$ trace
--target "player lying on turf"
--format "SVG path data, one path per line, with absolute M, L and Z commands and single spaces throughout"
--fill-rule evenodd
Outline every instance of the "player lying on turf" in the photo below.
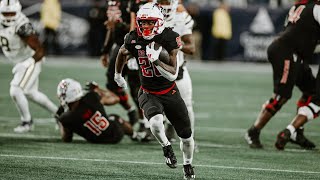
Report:
M 86 93 L 84 93 L 79 82 L 69 78 L 67 79 L 63 79 L 59 84 L 57 88 L 57 95 L 60 102 L 60 106 L 56 116 L 59 122 L 61 135 L 64 142 L 71 142 L 73 137 L 73 132 L 84 138 L 89 142 L 93 143 L 114 144 L 120 142 L 125 134 L 131 136 L 134 134 L 131 125 L 116 114 L 107 115 L 107 114 L 102 103 L 108 101 L 103 92 L 95 92 L 94 90 L 90 90 Z M 106 102 L 111 104 L 119 101 L 109 98 L 112 101 Z

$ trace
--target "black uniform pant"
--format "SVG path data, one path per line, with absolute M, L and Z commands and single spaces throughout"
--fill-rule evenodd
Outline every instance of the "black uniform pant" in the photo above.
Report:
M 272 65 L 273 73 L 274 93 L 280 95 L 280 96 L 288 99 L 291 98 L 293 88 L 295 85 L 301 90 L 303 94 L 307 95 L 311 95 L 315 93 L 315 88 L 316 82 L 315 78 L 312 73 L 311 69 L 306 61 L 301 59 L 301 58 L 294 54 L 294 52 L 288 49 L 282 45 L 277 41 L 275 41 L 269 46 L 268 51 L 268 58 Z
M 144 114 L 148 120 L 154 116 L 158 114 L 165 114 L 170 122 L 174 127 L 179 137 L 184 138 L 189 138 L 191 135 L 191 126 L 187 108 L 181 96 L 177 87 L 175 87 L 165 94 L 156 94 L 147 92 L 144 90 L 140 89 L 138 97 L 140 108 L 143 109 Z

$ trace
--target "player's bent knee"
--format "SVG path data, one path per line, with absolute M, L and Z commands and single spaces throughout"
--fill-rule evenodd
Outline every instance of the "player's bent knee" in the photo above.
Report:
M 265 109 L 273 115 L 277 113 L 287 101 L 288 99 L 289 98 L 285 98 L 278 96 L 275 97 L 277 98 L 269 98 L 271 99 L 267 101 L 263 106 Z
M 23 91 L 20 87 L 16 86 L 11 86 L 10 89 L 10 95 L 13 99 L 14 98 L 22 94 L 23 92 Z
M 312 103 L 310 103 L 306 106 L 300 107 L 298 110 L 298 114 L 301 115 L 306 116 L 308 120 L 311 120 L 316 118 L 317 117 L 318 117 L 320 111 L 320 107 L 317 105 L 311 102 Z
M 177 135 L 181 138 L 186 139 L 191 137 L 192 133 L 192 131 L 190 127 L 186 128 L 184 128 L 180 130 L 177 130 Z
M 159 108 L 158 108 L 154 106 L 152 108 L 151 106 L 148 110 L 144 111 L 146 117 L 149 119 L 153 118 L 154 116 L 161 115 L 163 116 L 162 113 Z
M 164 119 L 162 114 L 158 114 L 153 116 L 152 116 L 149 121 L 151 126 L 156 125 L 156 126 L 160 124 L 163 124 L 163 119 Z

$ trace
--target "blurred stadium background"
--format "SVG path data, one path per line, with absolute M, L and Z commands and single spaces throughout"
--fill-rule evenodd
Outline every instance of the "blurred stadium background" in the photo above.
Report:
M 227 42 L 226 59 L 232 61 L 245 61 L 266 62 L 266 49 L 278 32 L 282 30 L 285 17 L 290 7 L 294 2 L 294 0 L 225 0 L 230 7 L 230 13 L 232 21 L 232 29 L 233 35 L 231 40 Z M 60 0 L 63 12 L 62 19 L 62 23 L 58 30 L 60 44 L 63 49 L 63 55 L 81 55 L 98 56 L 104 40 L 105 30 L 103 23 L 105 19 L 105 0 Z M 212 16 L 212 12 L 217 8 L 219 0 L 183 0 L 184 4 L 196 22 L 194 30 L 194 35 L 197 43 L 198 51 L 192 58 L 207 61 L 215 60 L 213 51 L 216 40 L 211 36 Z M 22 11 L 30 17 L 38 32 L 41 38 L 43 38 L 43 28 L 39 22 L 39 11 L 42 0 L 21 0 L 24 10 Z M 315 63 L 318 62 L 318 55 L 315 55 Z
M 229 43 L 226 62 L 214 62 L 212 51 L 214 40 L 211 36 L 211 14 L 216 5 L 216 1 L 210 0 L 190 0 L 184 2 L 192 10 L 196 9 L 194 16 L 197 21 L 196 32 L 199 53 L 189 58 L 188 65 L 193 82 L 194 104 L 196 119 L 196 138 L 200 151 L 194 155 L 194 162 L 197 179 L 211 180 L 216 179 L 284 179 L 320 179 L 319 160 L 320 156 L 319 149 L 311 151 L 304 150 L 289 143 L 284 152 L 277 151 L 274 147 L 276 134 L 288 124 L 295 115 L 295 102 L 300 94 L 296 89 L 293 97 L 281 111 L 266 127 L 262 132 L 261 137 L 262 142 L 266 147 L 262 150 L 254 150 L 249 148 L 244 139 L 244 133 L 254 121 L 262 103 L 272 94 L 272 87 L 271 66 L 266 61 L 265 49 L 270 41 L 281 30 L 285 15 L 293 1 L 250 1 L 230 0 L 234 36 Z M 35 121 L 35 131 L 25 134 L 14 134 L 12 130 L 20 122 L 17 111 L 9 95 L 9 83 L 12 77 L 11 71 L 12 67 L 2 55 L 0 58 L 0 179 L 134 179 L 139 180 L 162 179 L 182 179 L 182 156 L 177 142 L 173 146 L 178 158 L 179 165 L 177 169 L 166 168 L 160 147 L 157 142 L 145 143 L 136 143 L 125 137 L 118 145 L 99 145 L 89 144 L 76 135 L 75 142 L 68 144 L 61 142 L 59 132 L 55 130 L 55 120 L 49 116 L 45 110 L 31 103 L 31 112 Z M 77 79 L 83 84 L 87 81 L 95 80 L 104 88 L 105 78 L 105 71 L 100 64 L 98 56 L 103 40 L 103 33 L 102 19 L 89 18 L 90 11 L 93 7 L 93 1 L 83 0 L 62 0 L 63 16 L 63 21 L 59 31 L 59 41 L 64 50 L 60 56 L 52 55 L 48 56 L 40 78 L 40 89 L 50 97 L 57 104 L 56 87 L 61 79 L 68 77 Z M 41 0 L 22 0 L 24 11 L 32 20 L 41 38 L 42 28 L 39 22 L 39 11 Z M 307 124 L 305 134 L 320 147 L 319 119 Z M 116 112 L 126 118 L 126 114 L 119 105 L 106 108 L 107 112 Z M 93 29 L 99 39 L 91 46 L 88 42 Z M 258 26 L 270 30 L 271 23 L 274 31 L 254 32 L 252 26 Z M 267 25 L 254 25 L 254 22 L 268 21 Z M 104 1 L 100 1 L 99 8 L 103 9 Z M 317 68 L 313 67 L 316 73 Z

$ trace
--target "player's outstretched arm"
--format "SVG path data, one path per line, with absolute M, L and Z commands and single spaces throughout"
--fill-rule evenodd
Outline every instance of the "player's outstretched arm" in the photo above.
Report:
M 127 84 L 125 80 L 122 76 L 122 71 L 127 60 L 127 56 L 131 55 L 130 54 L 130 52 L 126 49 L 124 45 L 122 45 L 117 55 L 115 66 L 115 70 L 114 79 L 116 83 L 117 83 L 119 87 L 127 88 Z
M 120 102 L 120 98 L 111 91 L 110 91 L 106 89 L 104 89 L 96 88 L 95 91 L 96 92 L 100 95 L 101 99 L 100 98 L 100 103 L 107 106 L 116 104 Z
M 22 38 L 24 42 L 30 46 L 30 48 L 34 50 L 35 52 L 33 56 L 32 57 L 36 63 L 37 62 L 40 61 L 44 56 L 45 55 L 45 51 L 37 35 L 36 35 L 32 33 L 32 34 L 29 35 Z
M 73 136 L 73 132 L 70 130 L 66 128 L 59 122 L 58 122 L 60 129 L 59 127 L 60 131 L 61 137 L 64 143 L 65 142 L 72 142 Z
M 187 54 L 192 55 L 195 53 L 195 44 L 193 39 L 192 34 L 185 34 L 187 35 L 183 35 L 181 38 L 182 42 L 182 45 L 180 49 L 181 51 Z

